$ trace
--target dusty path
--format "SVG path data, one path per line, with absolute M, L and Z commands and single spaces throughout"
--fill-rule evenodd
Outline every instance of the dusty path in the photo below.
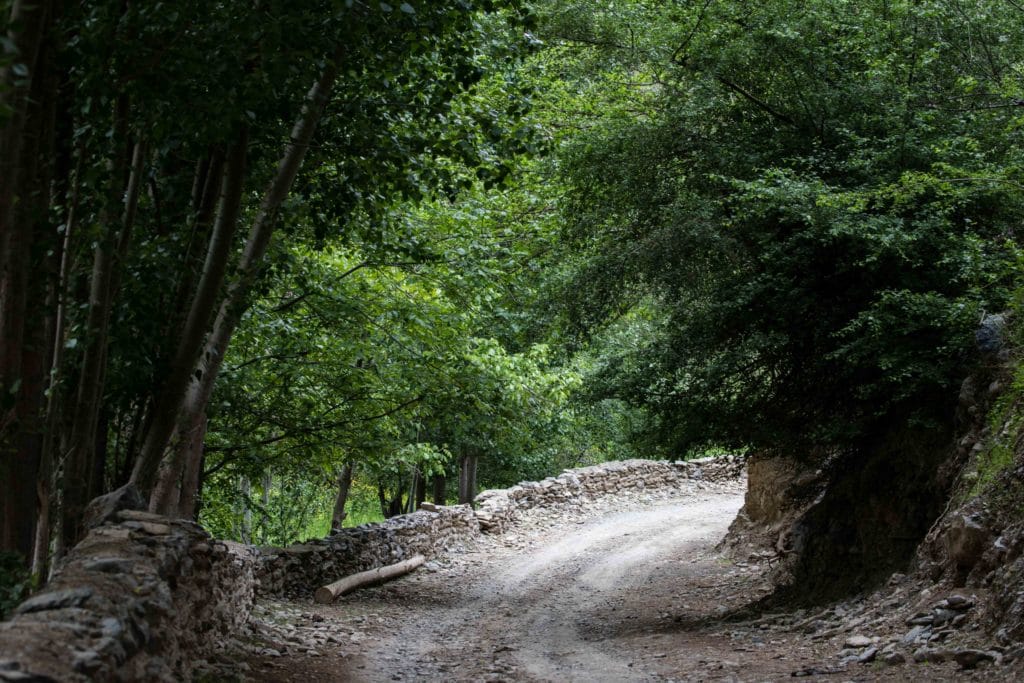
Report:
M 719 618 L 766 593 L 759 567 L 732 564 L 714 550 L 742 504 L 742 482 L 715 489 L 695 489 L 674 500 L 657 503 L 634 502 L 640 509 L 612 511 L 584 520 L 534 518 L 471 553 L 456 556 L 386 586 L 363 591 L 329 607 L 295 606 L 294 620 L 300 624 L 349 624 L 336 645 L 312 657 L 269 658 L 257 663 L 262 680 L 287 681 L 466 681 L 489 680 L 571 681 L 726 680 L 757 671 L 761 681 L 789 675 L 801 663 L 789 641 L 772 643 L 786 647 L 786 656 L 766 655 L 764 638 L 738 643 L 736 634 L 723 630 Z M 757 662 L 744 662 L 744 653 L 756 655 Z M 808 664 L 815 654 L 807 650 Z
M 658 501 L 644 496 L 605 502 L 582 517 L 538 511 L 503 536 L 485 537 L 476 549 L 435 560 L 414 573 L 386 585 L 358 592 L 326 607 L 307 602 L 266 602 L 261 613 L 264 635 L 255 646 L 264 653 L 241 663 L 243 679 L 265 682 L 380 681 L 783 681 L 798 676 L 824 681 L 959 680 L 974 673 L 992 681 L 991 671 L 957 673 L 955 664 L 896 667 L 840 661 L 848 629 L 823 634 L 818 615 L 799 610 L 763 616 L 744 609 L 769 592 L 764 566 L 729 560 L 715 549 L 742 504 L 743 481 L 712 486 L 698 483 L 675 499 Z M 829 617 L 841 620 L 857 616 L 850 606 L 836 605 Z
M 607 623 L 609 613 L 619 612 L 616 622 L 646 621 L 648 609 L 623 611 L 623 605 L 643 592 L 647 584 L 667 578 L 658 571 L 669 566 L 676 573 L 684 574 L 693 559 L 706 553 L 722 535 L 742 502 L 736 495 L 705 495 L 648 510 L 607 515 L 539 542 L 527 552 L 502 553 L 462 579 L 466 591 L 452 596 L 461 605 L 425 610 L 419 622 L 366 654 L 366 660 L 375 664 L 359 670 L 355 680 L 375 681 L 409 677 L 424 680 L 503 678 L 570 681 L 616 681 L 645 678 L 636 668 L 633 654 L 602 637 L 594 625 Z M 405 653 L 392 667 L 385 656 L 397 647 Z

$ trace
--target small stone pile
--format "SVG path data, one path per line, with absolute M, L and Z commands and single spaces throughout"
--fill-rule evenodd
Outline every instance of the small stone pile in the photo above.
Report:
M 838 655 L 842 664 L 858 663 L 865 664 L 878 660 L 890 665 L 899 665 L 908 661 L 938 663 L 953 660 L 960 662 L 963 668 L 973 668 L 983 661 L 994 661 L 1002 656 L 999 652 L 990 653 L 968 648 L 945 648 L 941 644 L 954 634 L 968 620 L 968 612 L 975 606 L 975 599 L 959 594 L 954 594 L 937 602 L 928 609 L 917 611 L 905 620 L 910 629 L 903 635 L 884 639 L 877 636 L 851 635 L 844 640 L 844 648 Z
M 248 619 L 254 596 L 254 556 L 249 550 L 214 541 L 199 525 L 183 520 L 170 520 L 140 511 L 120 510 L 105 525 L 94 528 L 70 554 L 45 591 L 20 604 L 10 620 L 0 623 L 0 681 L 90 681 L 94 680 L 177 681 L 187 677 L 193 659 L 213 643 L 237 631 Z
M 980 602 L 978 595 L 952 591 L 941 597 L 934 594 L 938 586 L 926 587 L 920 581 L 895 573 L 886 588 L 869 596 L 862 596 L 850 602 L 834 604 L 824 612 L 790 625 L 790 630 L 807 633 L 811 641 L 824 640 L 842 645 L 837 654 L 838 665 L 827 669 L 831 673 L 857 670 L 857 665 L 901 667 L 924 664 L 945 666 L 945 671 L 979 669 L 1002 664 L 1006 665 L 1024 660 L 1024 648 L 1010 644 L 993 645 L 978 624 Z M 814 667 L 814 671 L 822 673 L 821 667 Z
M 641 460 L 620 461 L 569 470 L 539 482 L 525 482 L 508 489 L 485 491 L 475 498 L 478 505 L 476 516 L 484 533 L 501 533 L 515 522 L 520 513 L 537 508 L 551 508 L 569 512 L 589 505 L 599 498 L 625 493 L 642 492 L 654 494 L 677 495 L 683 486 L 694 481 L 717 482 L 736 479 L 743 474 L 744 460 L 736 455 L 724 457 L 672 462 Z

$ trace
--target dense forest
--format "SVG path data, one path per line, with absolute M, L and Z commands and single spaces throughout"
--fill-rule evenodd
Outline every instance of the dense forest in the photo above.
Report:
M 218 536 L 279 545 L 414 508 L 423 500 L 470 502 L 477 491 L 604 460 L 730 452 L 787 453 L 814 463 L 855 462 L 884 435 L 903 427 L 946 434 L 960 383 L 978 362 L 977 329 L 1003 325 L 1021 287 L 1020 219 L 1024 197 L 1024 8 L 1013 0 L 670 0 L 205 1 L 68 3 L 61 0 L 0 0 L 0 439 L 0 545 L 6 566 L 44 579 L 53 560 L 80 539 L 86 502 L 130 483 L 157 513 L 195 518 Z

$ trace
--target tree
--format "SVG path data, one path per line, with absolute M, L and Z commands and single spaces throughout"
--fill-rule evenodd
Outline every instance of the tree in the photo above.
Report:
M 264 282 L 273 235 L 292 230 L 303 213 L 317 216 L 320 241 L 346 230 L 354 216 L 372 217 L 393 197 L 421 197 L 434 178 L 431 157 L 475 155 L 475 145 L 456 145 L 460 130 L 482 143 L 495 137 L 467 130 L 483 121 L 469 117 L 447 120 L 451 100 L 522 47 L 510 26 L 518 21 L 516 3 L 406 3 L 324 2 L 301 6 L 274 1 L 253 7 L 191 2 L 171 8 L 143 3 L 9 3 L 0 90 L 3 245 L 0 297 L 3 415 L 0 425 L 0 464 L 4 469 L 2 547 L 29 554 L 39 501 L 45 514 L 51 476 L 60 476 L 55 496 L 62 504 L 62 541 L 72 543 L 80 535 L 80 509 L 91 496 L 130 479 L 147 492 L 155 487 L 161 461 L 170 456 L 151 502 L 155 510 L 187 509 L 197 478 L 207 403 L 238 322 Z M 343 191 L 319 194 L 310 190 L 327 181 Z M 42 527 L 35 546 L 46 547 L 49 534 Z
M 999 102 L 993 75 L 1009 73 L 1020 16 L 990 3 L 971 11 L 948 3 L 794 3 L 781 1 L 757 5 L 705 5 L 668 13 L 672 23 L 644 68 L 651 79 L 649 116 L 609 120 L 572 142 L 563 163 L 571 189 L 568 239 L 587 254 L 567 295 L 569 316 L 579 330 L 594 329 L 640 302 L 652 302 L 666 319 L 657 337 L 646 342 L 645 363 L 608 363 L 603 394 L 649 406 L 659 418 L 652 438 L 675 452 L 717 445 L 793 452 L 819 458 L 856 448 L 897 422 L 945 422 L 966 364 L 979 311 L 1005 306 L 1015 245 L 1014 220 L 1021 198 L 1015 178 L 1014 145 L 1003 133 L 1015 114 L 1006 106 L 958 108 L 957 101 Z M 986 57 L 980 59 L 964 42 L 960 13 L 993 19 L 983 31 Z

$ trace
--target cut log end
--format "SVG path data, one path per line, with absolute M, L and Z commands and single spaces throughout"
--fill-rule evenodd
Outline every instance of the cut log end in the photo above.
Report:
M 314 600 L 320 604 L 329 604 L 339 597 L 358 588 L 383 582 L 410 572 L 423 564 L 426 558 L 422 555 L 416 555 L 410 559 L 394 564 L 354 574 L 327 585 L 318 588 L 314 595 Z

